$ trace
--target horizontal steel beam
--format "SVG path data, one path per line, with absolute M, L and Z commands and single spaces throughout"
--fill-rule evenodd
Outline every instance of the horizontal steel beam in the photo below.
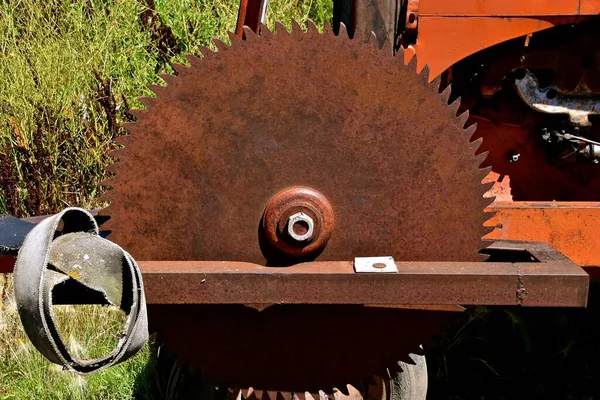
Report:
M 535 244 L 531 254 L 535 262 L 396 262 L 399 273 L 355 273 L 352 261 L 312 262 L 283 268 L 267 267 L 243 262 L 183 261 L 140 261 L 148 303 L 157 304 L 250 304 L 254 305 L 287 304 L 363 304 L 389 306 L 414 305 L 519 305 L 531 307 L 586 307 L 589 277 L 585 271 L 545 244 Z M 492 251 L 525 251 L 525 245 L 500 243 L 493 246 Z

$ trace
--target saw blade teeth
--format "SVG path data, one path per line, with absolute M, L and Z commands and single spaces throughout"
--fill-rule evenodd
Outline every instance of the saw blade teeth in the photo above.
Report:
M 392 45 L 389 39 L 386 39 L 383 43 L 379 50 L 384 52 L 384 54 L 387 54 L 392 55 L 393 53 L 392 49 Z
M 323 26 L 323 35 L 329 35 L 333 34 L 333 30 L 332 25 L 328 22 L 326 21 Z
M 260 23 L 258 28 L 260 33 L 260 36 L 263 37 L 269 37 L 275 34 L 266 24 Z
M 265 395 L 266 399 L 275 400 L 282 400 L 282 395 L 281 397 L 278 391 L 269 391 L 265 390 L 264 393 L 264 397 Z
M 294 395 L 295 399 L 300 400 L 309 400 L 307 396 L 307 392 L 294 392 Z
M 132 110 L 131 112 L 134 116 L 138 117 L 140 116 L 135 114 L 139 114 L 140 113 L 135 111 L 145 111 L 149 110 L 154 106 L 157 101 L 157 99 L 153 97 L 146 96 L 138 97 L 138 101 L 146 106 L 145 110 Z M 147 89 L 151 90 L 150 88 Z
M 338 34 L 337 36 L 342 38 L 344 39 L 349 38 L 349 36 L 346 25 L 342 22 L 340 22 L 340 24 Z
M 461 97 L 457 97 L 453 102 L 449 104 L 449 105 L 452 115 L 456 117 L 458 115 L 458 111 L 461 104 Z
M 192 67 L 198 67 L 201 63 L 201 59 L 197 56 L 193 54 L 189 53 L 185 54 L 185 57 Z M 179 71 L 179 73 L 180 75 L 189 69 L 189 67 L 185 67 L 185 70 L 183 71 Z
M 496 216 L 496 212 L 494 211 L 485 211 L 484 214 L 486 215 L 486 219 L 483 224 L 484 228 L 487 232 L 490 232 L 497 228 L 498 228 L 497 223 L 495 216 Z M 485 208 L 490 207 L 488 206 L 494 203 L 492 202 Z
M 486 239 L 486 235 L 487 236 L 493 232 L 496 228 L 496 226 L 486 226 L 485 228 L 484 226 L 483 233 L 482 237 L 486 246 L 481 249 L 484 249 L 490 246 L 491 244 L 491 242 L 487 243 L 485 243 L 489 241 L 489 239 Z
M 422 78 L 425 80 L 425 83 L 428 83 L 435 88 L 436 92 L 440 93 L 440 85 L 442 82 L 442 78 L 438 76 L 432 79 L 431 73 L 431 69 L 427 63 L 423 68 L 420 73 Z
M 253 392 L 253 388 L 251 387 L 247 387 L 249 388 L 243 388 L 242 391 L 242 396 L 246 399 L 247 399 L 251 396 Z
M 132 109 L 128 112 L 136 119 L 136 121 L 140 120 L 140 119 L 146 111 L 148 107 L 144 105 L 147 108 L 142 109 Z M 128 129 L 135 128 L 131 126 L 127 128 L 130 133 L 131 131 Z
M 119 136 L 114 139 L 116 143 L 125 147 L 129 146 L 132 140 L 132 136 L 130 135 L 122 135 L 120 136 Z M 128 131 L 133 127 L 137 124 L 136 123 L 130 122 L 129 123 L 123 124 L 122 127 Z M 118 150 L 122 150 L 122 148 L 118 148 L 120 149 L 115 149 Z
M 242 39 L 234 32 L 228 32 L 227 34 L 230 41 L 230 46 L 228 47 L 233 47 L 238 46 L 242 43 Z
M 400 46 L 399 46 L 398 50 L 395 53 L 395 57 L 397 57 L 405 64 L 407 64 L 405 57 L 405 51 L 404 47 Z M 386 40 L 386 42 L 389 42 L 389 40 Z M 391 42 L 390 45 L 391 47 Z
M 304 32 L 302 28 L 297 20 L 293 19 L 291 22 L 291 32 L 295 34 L 303 34 Z
M 174 74 L 168 74 L 174 77 L 176 76 L 180 77 L 188 72 L 189 68 L 188 66 L 183 64 L 177 63 L 172 63 L 171 66 L 173 68 Z M 185 55 L 185 56 L 187 60 L 187 55 Z
M 166 87 L 163 85 L 153 84 L 147 85 L 147 87 L 150 91 L 156 95 L 161 95 L 161 93 Z M 169 82 L 166 81 L 165 82 L 168 86 Z
M 109 205 L 99 210 L 98 215 L 104 216 L 108 216 L 109 218 L 108 220 L 104 222 L 102 226 L 102 230 L 108 230 L 110 226 L 111 222 L 110 213 L 111 213 L 112 205 L 113 198 L 110 195 L 110 191 L 108 191 L 99 196 L 98 201 L 102 203 L 108 203 Z
M 108 154 L 111 158 L 113 163 L 117 161 L 118 161 L 119 153 L 122 149 L 121 148 L 117 148 L 109 151 Z M 106 168 L 105 169 L 106 171 Z
M 293 396 L 293 393 L 291 392 L 277 392 L 276 395 L 276 399 L 279 400 L 292 400 Z
M 319 32 L 315 24 L 312 19 L 308 19 L 307 24 L 307 32 L 311 34 L 319 34 Z
M 410 46 L 406 48 L 403 48 L 403 56 L 404 62 L 405 64 L 409 64 L 412 59 L 416 57 L 416 53 L 413 47 Z
M 232 33 L 229 33 L 232 45 L 228 47 L 223 41 L 219 44 L 215 43 L 216 48 L 220 51 L 226 50 L 237 43 L 239 44 L 244 42 L 239 37 Z M 271 392 L 261 390 L 254 393 L 254 397 L 258 399 L 268 398 L 275 399 Z M 364 36 L 360 34 L 360 30 L 356 30 L 354 40 L 355 44 L 353 48 L 361 47 L 364 42 Z M 413 71 L 417 72 L 418 66 L 417 57 L 413 56 L 407 63 L 408 67 Z M 203 62 L 200 58 L 189 55 L 185 56 L 193 67 Z M 367 41 L 367 43 L 378 49 L 377 37 L 372 31 Z M 247 27 L 244 27 L 244 31 L 247 39 L 254 40 L 258 36 Z M 277 21 L 276 24 L 276 33 L 280 34 L 284 32 L 290 35 L 281 22 Z M 464 113 L 457 117 L 462 129 L 468 118 L 468 113 Z M 386 40 L 381 48 L 390 54 L 392 54 L 391 48 L 393 44 L 388 40 Z M 426 83 L 428 83 L 429 73 L 429 69 L 426 65 L 420 73 Z M 302 33 L 297 22 L 293 20 L 292 25 L 292 33 Z M 447 104 L 450 96 L 450 90 L 448 86 L 441 94 L 442 97 L 447 96 L 444 100 Z M 400 57 L 403 63 L 405 59 L 405 51 L 401 46 L 396 55 Z M 308 25 L 308 32 L 311 33 L 311 30 L 318 32 L 313 22 L 309 20 Z M 242 393 L 246 399 L 247 398 L 252 395 L 253 389 L 251 388 Z M 342 36 L 341 32 L 345 31 L 347 36 L 348 34 L 345 24 L 340 24 L 340 31 L 338 36 Z M 323 30 L 324 33 L 331 32 L 331 27 L 326 24 Z M 107 171 L 112 170 L 119 163 L 115 163 L 112 167 L 107 168 Z M 149 98 L 148 102 L 152 104 L 155 102 L 155 98 Z M 470 139 L 474 133 L 474 129 L 469 133 L 467 128 L 467 132 L 469 135 Z M 323 397 L 316 393 L 315 399 L 318 400 Z M 456 110 L 454 110 L 454 115 L 456 115 L 456 111 L 460 105 L 460 101 L 458 101 Z M 178 78 L 169 75 L 171 82 Z M 122 180 L 120 185 L 126 190 L 126 186 Z M 349 396 L 350 392 L 348 386 L 344 387 Z M 310 400 L 311 394 L 307 393 L 306 399 Z M 109 182 L 116 182 L 110 178 L 106 179 Z M 215 51 L 209 50 L 206 54 L 211 54 Z M 439 86 L 434 85 L 437 91 L 439 91 Z M 106 208 L 107 211 L 110 215 L 110 208 Z M 409 358 L 405 361 L 410 362 L 413 360 Z M 267 28 L 262 32 L 270 32 Z M 135 130 L 136 124 L 133 124 L 133 130 Z M 165 79 L 168 85 L 172 84 Z M 112 200 L 111 196 L 107 196 L 108 199 Z M 229 53 L 222 55 L 225 56 L 229 56 Z M 205 48 L 201 50 L 205 54 Z M 439 83 L 439 77 L 435 80 Z M 125 166 L 123 163 L 120 168 Z M 163 90 L 161 86 L 159 90 Z M 144 104 L 148 105 L 145 101 Z
M 285 26 L 281 21 L 277 20 L 276 22 L 275 20 L 275 33 L 278 34 L 288 34 L 290 33 Z
M 481 167 L 480 170 L 482 175 L 484 175 L 482 179 L 482 184 L 485 183 L 489 183 L 486 181 L 485 181 L 488 176 L 492 170 L 492 166 L 491 165 L 487 165 L 489 166 Z M 490 183 L 494 184 L 497 182 L 494 180 L 490 181 L 489 182 Z
M 126 150 L 122 148 L 118 148 L 112 150 L 108 153 L 110 157 L 114 159 L 116 161 L 121 161 L 124 157 L 125 151 Z
M 115 161 L 114 163 L 109 164 L 105 167 L 105 171 L 108 172 L 115 174 L 118 172 L 119 165 L 120 163 L 119 161 Z
M 251 28 L 247 26 L 243 26 L 243 29 L 246 41 L 250 41 L 254 40 L 258 38 L 258 36 Z
M 349 397 L 352 391 L 352 390 L 356 390 L 355 386 L 351 384 L 347 384 L 339 388 L 339 389 L 341 393 Z
M 470 141 L 469 144 L 470 147 L 476 155 L 480 155 L 479 149 L 483 141 L 483 138 L 480 137 Z M 471 128 L 470 126 L 468 129 Z M 488 152 L 484 153 L 487 154 L 487 153 Z
M 216 52 L 206 46 L 198 45 L 197 48 L 203 59 L 206 59 L 212 57 Z
M 419 362 L 418 358 L 421 357 L 423 357 L 423 354 L 418 354 L 412 353 L 408 355 L 411 360 L 412 365 L 417 365 L 418 361 Z
M 451 86 L 449 85 L 441 91 L 440 95 L 448 105 L 449 102 L 449 100 L 451 93 Z M 463 126 L 464 128 L 464 125 Z
M 441 76 L 437 76 L 436 78 L 432 80 L 430 84 L 435 88 L 439 95 L 440 93 L 440 96 L 442 92 L 441 87 Z M 448 102 L 446 99 L 445 101 L 446 105 Z M 429 73 L 426 75 L 430 75 Z
M 111 176 L 102 180 L 100 183 L 101 186 L 104 187 L 110 188 L 114 186 L 115 182 L 116 174 L 115 176 Z
M 159 73 L 159 77 L 168 85 L 172 84 L 175 81 L 176 77 L 175 75 L 167 73 Z M 183 67 L 185 67 L 183 65 L 179 64 L 171 64 L 171 65 L 176 72 L 175 67 L 177 65 Z M 151 86 L 156 87 L 163 88 L 164 86 L 153 85 Z
M 180 63 L 174 62 L 173 61 L 170 65 L 173 70 L 173 73 L 167 75 L 175 76 L 173 77 L 178 76 L 187 71 L 188 67 L 185 65 Z
M 489 193 L 489 192 L 493 187 L 495 182 L 486 182 L 481 184 L 484 187 L 485 191 L 484 198 L 488 199 L 496 196 L 485 196 L 485 194 Z M 486 174 L 487 176 L 487 173 Z
M 350 31 L 346 25 L 346 29 L 348 33 L 348 37 L 352 40 L 356 39 L 358 41 L 362 43 L 368 43 L 368 39 L 371 37 L 364 37 L 366 36 L 363 32 L 361 28 L 358 26 L 354 26 L 354 31 L 351 37 L 350 36 Z
M 468 126 L 469 127 L 464 128 L 464 131 L 468 138 L 470 142 L 474 141 L 474 135 L 477 129 L 477 123 L 474 123 Z
M 488 166 L 484 166 L 488 157 L 489 152 L 487 151 L 476 154 L 476 161 L 480 170 Z M 481 179 L 485 178 L 485 175 L 487 175 L 487 172 L 484 176 L 483 173 L 482 171 L 483 178 Z
M 417 70 L 424 83 L 426 83 L 426 84 L 430 82 L 430 70 L 428 65 L 426 63 L 421 70 L 422 71 L 418 71 L 418 67 L 417 65 Z M 439 84 L 436 88 L 434 85 L 436 91 L 440 90 L 439 89 Z M 417 62 L 418 64 L 418 59 Z
M 497 223 L 497 222 L 494 216 L 496 214 L 495 212 L 487 211 L 486 210 L 485 214 L 492 214 L 491 218 L 488 218 L 483 224 L 484 227 L 487 228 L 495 228 Z
M 125 145 L 134 139 L 130 139 L 134 134 L 138 135 L 144 132 L 142 123 L 137 122 L 129 122 L 122 124 L 122 126 L 128 134 L 120 136 L 115 140 L 119 143 Z M 142 114 L 146 110 L 131 110 L 134 111 L 140 111 L 142 112 L 137 114 Z
M 408 63 L 406 64 L 409 69 L 413 71 L 417 72 L 417 56 L 415 53 L 415 55 L 411 57 Z
M 226 43 L 221 40 L 217 38 L 212 38 L 212 41 L 218 51 L 225 51 L 229 47 Z
M 226 391 L 226 399 L 231 400 L 241 400 L 242 393 L 241 388 L 240 388 L 236 386 L 227 386 Z
M 464 128 L 470 116 L 470 114 L 468 110 L 466 110 L 457 117 L 458 122 L 460 127 L 463 128 Z M 447 90 L 448 89 L 444 90 L 447 91 Z
M 135 125 L 136 127 L 137 123 L 136 121 L 129 121 L 125 122 L 122 122 L 120 126 L 128 132 L 131 132 L 132 129 L 135 130 Z M 115 140 L 119 141 L 121 137 L 127 137 L 131 135 L 121 135 L 123 136 L 118 136 Z M 130 112 L 132 111 L 131 109 Z
M 369 45 L 371 45 L 378 49 L 379 47 L 377 37 L 375 33 L 376 32 L 371 31 L 365 43 Z M 359 37 L 358 38 L 362 37 L 362 34 L 359 36 L 357 32 L 355 30 L 355 37 Z
M 430 83 L 431 79 L 431 77 L 429 65 L 425 64 L 421 70 L 419 72 L 418 67 L 418 60 L 416 60 L 417 62 L 417 69 L 416 69 L 424 83 Z M 431 86 L 435 88 L 436 92 L 439 92 L 439 82 L 437 85 L 433 84 Z

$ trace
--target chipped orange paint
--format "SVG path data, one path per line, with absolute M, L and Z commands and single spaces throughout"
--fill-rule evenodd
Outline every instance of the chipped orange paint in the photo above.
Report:
M 485 211 L 496 211 L 495 216 L 485 224 L 497 228 L 485 237 L 487 239 L 502 240 L 539 241 L 547 243 L 564 254 L 577 264 L 587 267 L 600 267 L 600 202 L 495 202 Z

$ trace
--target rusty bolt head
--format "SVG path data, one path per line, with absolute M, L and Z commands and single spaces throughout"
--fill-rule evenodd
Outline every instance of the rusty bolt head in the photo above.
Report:
M 306 214 L 302 212 L 298 212 L 290 216 L 288 220 L 287 229 L 288 235 L 293 239 L 298 242 L 303 242 L 312 239 L 314 232 L 314 222 L 312 218 Z M 304 232 L 302 233 L 296 233 L 296 228 L 298 225 Z

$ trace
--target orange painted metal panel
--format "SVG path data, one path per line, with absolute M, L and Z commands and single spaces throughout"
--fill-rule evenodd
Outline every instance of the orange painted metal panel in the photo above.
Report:
M 549 28 L 554 26 L 553 22 L 541 19 L 523 18 L 503 18 L 481 17 L 466 18 L 462 19 L 437 17 L 419 17 L 418 34 L 417 42 L 414 46 L 417 56 L 419 71 L 428 63 L 430 70 L 430 76 L 431 80 L 448 68 L 462 59 L 481 50 L 505 41 Z
M 600 0 L 581 0 L 580 11 L 580 15 L 599 15 L 600 13 Z
M 487 222 L 491 226 L 497 226 L 486 238 L 497 240 L 538 241 L 545 242 L 562 253 L 581 266 L 592 267 L 600 267 L 600 202 L 495 202 L 486 211 L 496 211 L 496 216 Z
M 600 0 L 458 0 L 454 1 L 444 0 L 419 0 L 419 16 L 493 16 L 497 17 L 510 16 L 518 17 L 521 16 L 556 16 L 579 15 L 590 15 L 597 14 L 600 9 Z

